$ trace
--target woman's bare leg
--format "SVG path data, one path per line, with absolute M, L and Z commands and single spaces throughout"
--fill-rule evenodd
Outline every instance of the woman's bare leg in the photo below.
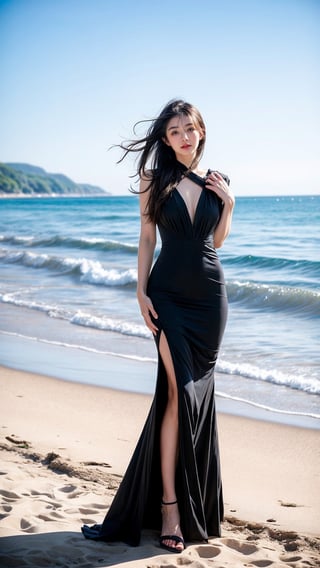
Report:
M 161 469 L 163 489 L 163 502 L 168 503 L 176 502 L 175 479 L 178 451 L 178 394 L 175 373 L 171 355 L 167 340 L 163 332 L 160 337 L 159 348 L 160 354 L 166 371 L 168 384 L 168 401 L 161 427 L 160 439 Z M 162 505 L 162 535 L 172 535 L 181 536 L 179 508 L 177 504 Z M 165 540 L 164 544 L 171 547 L 176 547 L 178 552 L 183 549 L 183 545 L 172 540 Z

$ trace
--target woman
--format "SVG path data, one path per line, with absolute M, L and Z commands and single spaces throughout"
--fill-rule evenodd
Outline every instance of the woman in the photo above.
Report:
M 206 134 L 204 122 L 198 110 L 187 102 L 178 100 L 169 102 L 151 125 L 145 137 L 121 146 L 124 151 L 123 159 L 129 152 L 139 152 L 141 233 L 139 242 L 137 298 L 144 321 L 154 336 L 158 352 L 158 373 L 155 397 L 137 446 L 122 482 L 102 525 L 82 528 L 85 537 L 100 540 L 122 540 L 133 545 L 139 544 L 141 528 L 161 529 L 160 546 L 173 552 L 181 552 L 185 547 L 185 540 L 207 540 L 209 536 L 219 536 L 223 510 L 222 491 L 214 396 L 214 369 L 226 321 L 227 311 L 227 300 L 223 275 L 215 250 L 222 245 L 230 230 L 234 199 L 228 187 L 228 177 L 216 172 L 200 170 L 199 163 L 204 149 Z M 162 249 L 152 269 L 156 238 L 156 226 L 161 234 Z

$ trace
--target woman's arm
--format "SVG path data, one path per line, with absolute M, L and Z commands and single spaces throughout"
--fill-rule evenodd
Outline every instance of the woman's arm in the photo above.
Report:
M 156 243 L 156 227 L 154 223 L 149 221 L 146 215 L 148 196 L 148 191 L 145 191 L 151 180 L 141 179 L 140 186 L 140 214 L 141 224 L 139 244 L 138 255 L 138 272 L 137 293 L 137 297 L 142 315 L 148 328 L 155 334 L 159 330 L 151 320 L 150 313 L 156 320 L 158 316 L 153 307 L 151 300 L 147 295 L 147 284 L 153 260 Z
M 214 244 L 215 248 L 220 248 L 230 231 L 235 200 L 235 199 L 226 182 L 218 172 L 212 172 L 206 179 L 206 188 L 216 193 L 224 203 L 224 206 L 218 224 L 215 229 L 214 234 Z

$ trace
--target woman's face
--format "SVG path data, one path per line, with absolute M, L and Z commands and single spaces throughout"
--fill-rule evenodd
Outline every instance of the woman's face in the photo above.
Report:
M 164 139 L 164 142 L 173 149 L 178 160 L 183 162 L 191 160 L 192 161 L 196 156 L 197 149 L 200 141 L 203 137 L 203 134 L 201 130 L 195 126 L 194 122 L 191 116 L 187 115 L 178 115 L 169 120 L 166 130 L 166 135 Z

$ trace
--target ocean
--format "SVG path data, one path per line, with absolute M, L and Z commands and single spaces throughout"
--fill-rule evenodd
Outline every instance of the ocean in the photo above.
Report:
M 156 352 L 153 340 L 140 315 L 135 293 L 137 273 L 136 266 L 140 222 L 137 196 L 127 196 L 0 199 L 0 364 L 73 380 L 139 392 L 152 393 L 155 385 L 156 367 Z M 320 410 L 320 290 L 320 196 L 237 197 L 231 234 L 218 252 L 225 273 L 229 302 L 229 314 L 227 326 L 217 365 L 216 382 L 217 398 L 243 403 L 244 408 L 254 407 L 272 411 L 284 417 L 289 415 L 308 419 L 319 428 Z M 120 371 L 117 375 L 104 371 L 111 357 Z M 161 247 L 158 239 L 156 255 Z

